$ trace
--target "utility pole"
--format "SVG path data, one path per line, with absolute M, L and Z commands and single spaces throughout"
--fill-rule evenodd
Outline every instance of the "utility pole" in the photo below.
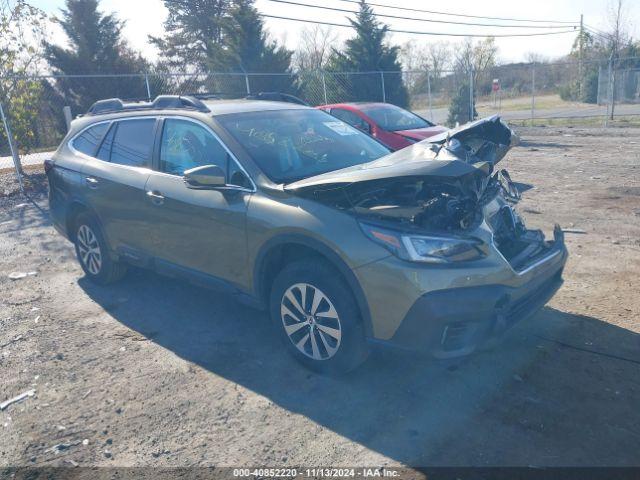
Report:
M 579 45 L 579 63 L 578 67 L 579 71 L 578 70 L 579 82 L 579 98 L 581 102 L 583 98 L 583 77 L 584 79 L 583 70 L 583 61 L 584 39 L 584 31 L 583 14 L 581 14 L 580 17 Z

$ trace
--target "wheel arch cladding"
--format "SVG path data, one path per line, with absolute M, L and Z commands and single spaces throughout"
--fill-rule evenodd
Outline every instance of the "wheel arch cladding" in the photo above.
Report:
M 75 199 L 70 202 L 65 215 L 65 225 L 67 236 L 71 241 L 75 241 L 75 230 L 74 228 L 76 220 L 80 214 L 86 213 L 90 215 L 92 214 L 91 209 L 87 205 L 80 201 Z
M 298 234 L 288 234 L 272 238 L 262 246 L 256 258 L 254 272 L 254 292 L 259 299 L 267 305 L 273 279 L 286 264 L 304 258 L 317 258 L 321 261 L 325 261 L 337 271 L 347 283 L 356 302 L 365 328 L 365 333 L 369 338 L 373 332 L 369 307 L 362 289 L 354 273 L 341 257 L 330 247 L 318 240 Z
M 73 242 L 75 241 L 75 231 L 74 227 L 78 216 L 85 214 L 91 217 L 91 219 L 95 221 L 105 237 L 105 240 L 108 244 L 102 223 L 96 212 L 88 205 L 80 199 L 75 198 L 70 202 L 65 215 L 65 226 L 67 234 L 67 238 Z

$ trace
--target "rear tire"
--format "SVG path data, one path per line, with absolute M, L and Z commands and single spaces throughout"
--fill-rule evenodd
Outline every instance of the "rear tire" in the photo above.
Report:
M 93 282 L 100 285 L 106 285 L 117 281 L 124 277 L 127 271 L 127 265 L 121 262 L 115 261 L 111 256 L 110 251 L 103 234 L 97 222 L 90 216 L 86 214 L 80 214 L 76 219 L 74 233 L 76 254 L 79 262 L 87 278 Z
M 360 312 L 348 285 L 337 271 L 321 260 L 304 260 L 294 262 L 284 267 L 274 280 L 270 297 L 270 313 L 273 324 L 289 352 L 300 362 L 308 368 L 321 373 L 340 374 L 354 369 L 366 360 L 369 353 Z

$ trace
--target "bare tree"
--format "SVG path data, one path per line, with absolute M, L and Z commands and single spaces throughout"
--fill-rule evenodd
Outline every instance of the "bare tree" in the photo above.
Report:
M 609 40 L 609 46 L 611 62 L 612 76 L 610 79 L 611 84 L 610 87 L 611 103 L 610 118 L 612 121 L 614 117 L 615 101 L 616 77 L 616 65 L 619 58 L 619 54 L 622 47 L 629 40 L 627 19 L 628 17 L 627 6 L 624 0 L 611 0 L 608 6 Z
M 525 61 L 528 63 L 533 64 L 537 64 L 548 63 L 549 59 L 545 56 L 542 54 L 535 52 L 527 52 L 525 55 Z
M 320 70 L 325 67 L 330 55 L 332 47 L 335 47 L 338 40 L 338 36 L 331 27 L 324 27 L 320 25 L 316 25 L 313 27 L 303 29 L 300 36 L 299 47 L 294 53 L 293 64 L 296 69 L 300 71 L 305 70 Z
M 414 40 L 410 40 L 401 45 L 399 55 L 400 60 L 404 70 L 413 71 L 422 70 L 424 66 L 424 54 L 423 49 L 420 44 Z
M 433 42 L 420 45 L 416 41 L 410 40 L 401 47 L 400 55 L 403 66 L 406 70 L 428 70 L 432 77 L 439 78 L 444 71 L 452 66 L 452 51 L 451 44 L 447 42 Z
M 25 0 L 0 0 L 0 77 L 37 73 L 42 66 L 42 42 L 46 34 L 45 26 L 47 18 L 43 11 L 31 5 Z
M 453 63 L 453 50 L 452 45 L 448 42 L 434 42 L 427 45 L 425 50 L 426 58 L 426 65 L 433 77 L 438 78 L 443 75 L 444 71 L 452 67 Z
M 476 84 L 480 79 L 484 78 L 489 69 L 496 65 L 498 48 L 495 44 L 495 38 L 489 37 L 475 44 L 471 38 L 466 38 L 462 45 L 456 50 L 455 59 L 455 70 L 458 75 L 464 75 L 468 76 L 470 72 L 473 72 L 473 80 Z

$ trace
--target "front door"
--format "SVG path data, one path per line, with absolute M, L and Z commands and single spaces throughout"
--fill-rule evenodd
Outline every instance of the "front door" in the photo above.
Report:
M 145 187 L 148 203 L 152 207 L 149 220 L 154 226 L 151 253 L 161 267 L 163 262 L 213 276 L 242 285 L 247 283 L 246 211 L 252 191 L 251 183 L 227 150 L 208 127 L 190 120 L 173 118 L 163 120 L 157 171 L 152 172 Z M 206 165 L 217 165 L 226 171 L 228 187 L 216 189 L 194 189 L 188 187 L 183 178 L 184 170 Z

